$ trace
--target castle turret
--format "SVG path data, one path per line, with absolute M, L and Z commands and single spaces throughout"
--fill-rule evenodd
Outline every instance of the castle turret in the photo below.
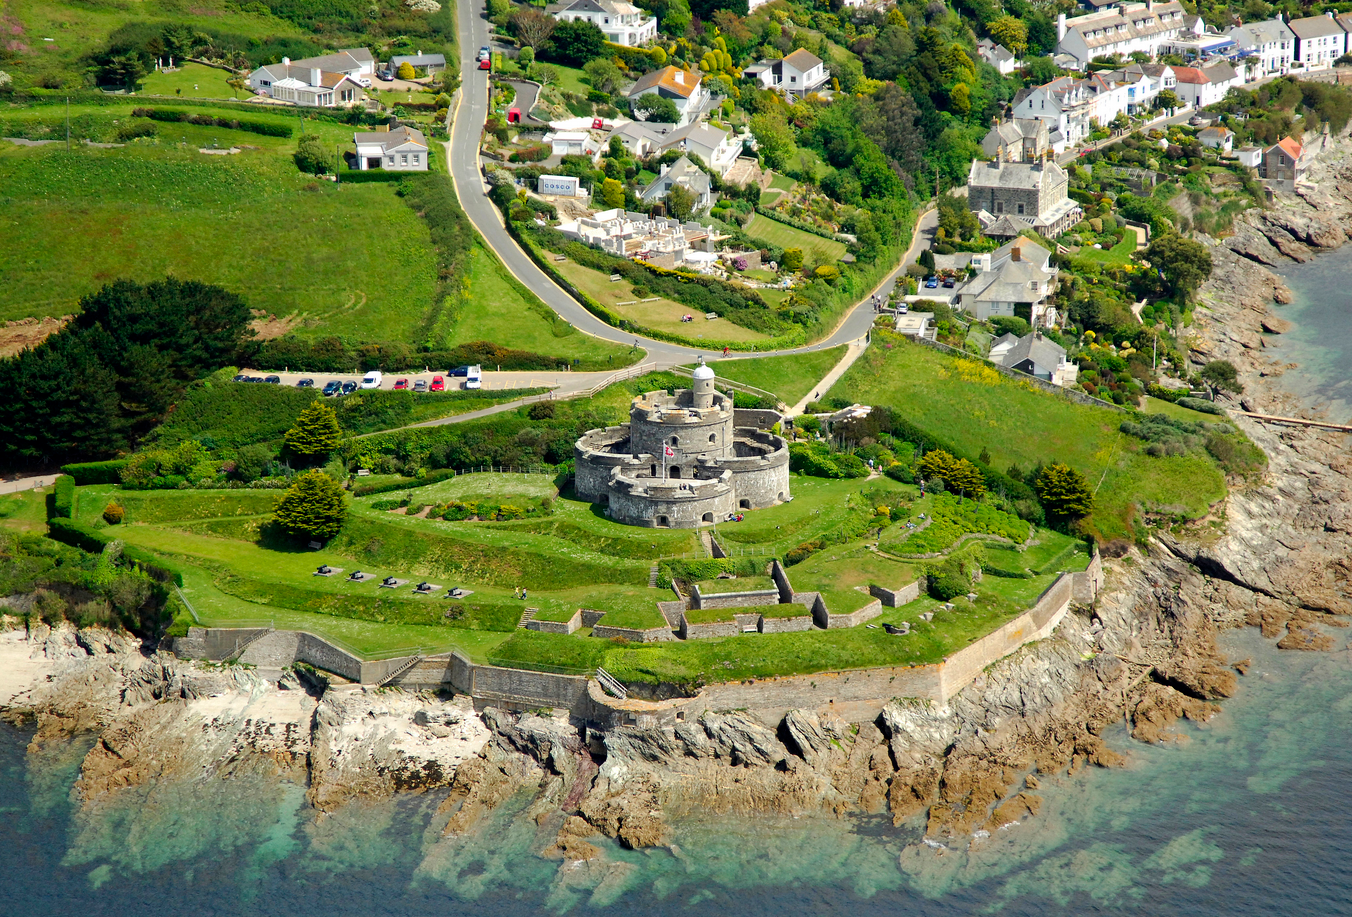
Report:
M 703 362 L 703 358 L 700 358 L 699 364 L 693 372 L 693 406 L 698 409 L 707 409 L 712 407 L 715 391 L 714 384 L 715 372 Z

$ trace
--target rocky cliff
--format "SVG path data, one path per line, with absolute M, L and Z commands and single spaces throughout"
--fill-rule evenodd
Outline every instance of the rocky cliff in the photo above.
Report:
M 961 840 L 1000 830 L 1039 811 L 1038 785 L 1049 776 L 1120 763 L 1101 738 L 1106 728 L 1123 720 L 1142 742 L 1176 741 L 1178 718 L 1209 719 L 1247 666 L 1219 657 L 1215 638 L 1222 629 L 1251 624 L 1286 649 L 1307 650 L 1331 647 L 1346 614 L 1352 543 L 1352 463 L 1342 434 L 1260 424 L 1241 417 L 1236 420 L 1267 453 L 1271 464 L 1262 482 L 1237 481 L 1213 517 L 1185 530 L 1160 531 L 1150 543 L 1105 561 L 1106 585 L 1093 607 L 1077 608 L 1054 635 L 993 665 L 946 707 L 897 699 L 873 722 L 849 723 L 807 708 L 767 723 L 737 711 L 712 713 L 665 728 L 628 726 L 591 734 L 560 718 L 474 710 L 462 701 L 328 684 L 293 672 L 274 685 L 241 668 L 218 669 L 146 652 L 134 641 L 104 632 L 41 628 L 0 633 L 0 710 L 36 726 L 33 755 L 83 754 L 77 801 L 89 816 L 123 798 L 143 803 L 164 785 L 219 776 L 280 779 L 302 788 L 314 809 L 335 814 L 355 800 L 437 789 L 441 832 L 424 865 L 431 874 L 452 874 L 464 845 L 500 829 L 503 818 L 530 824 L 542 855 L 562 859 L 559 883 L 602 887 L 624 866 L 606 862 L 594 838 L 601 833 L 633 848 L 667 843 L 669 821 L 687 814 L 786 815 L 889 813 L 896 825 L 916 819 L 929 839 Z M 1189 341 L 1193 360 L 1231 359 L 1241 371 L 1244 409 L 1292 415 L 1307 411 L 1272 383 L 1291 367 L 1273 356 L 1265 337 L 1289 328 L 1272 307 L 1290 296 L 1272 267 L 1344 244 L 1352 212 L 1352 156 L 1343 142 L 1327 150 L 1311 177 L 1319 186 L 1242 217 L 1233 236 L 1211 246 L 1216 265 Z M 97 737 L 89 750 L 68 741 L 79 734 Z

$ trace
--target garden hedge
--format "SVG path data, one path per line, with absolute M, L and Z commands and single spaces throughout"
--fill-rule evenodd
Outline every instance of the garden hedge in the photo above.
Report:
M 61 467 L 62 472 L 74 479 L 74 484 L 78 486 L 105 484 L 121 484 L 121 472 L 127 463 L 125 459 L 114 460 L 68 464 Z
M 102 552 L 107 543 L 115 540 L 90 527 L 66 518 L 49 519 L 49 537 L 61 542 L 95 554 Z M 171 582 L 181 587 L 183 582 L 182 575 L 159 557 L 137 546 L 123 543 L 122 559 L 137 566 L 154 579 L 164 583 Z
M 169 108 L 151 108 L 137 107 L 132 111 L 133 117 L 142 117 L 161 122 L 172 123 L 189 123 L 197 125 L 212 126 L 238 130 L 269 136 L 289 138 L 294 134 L 290 126 L 265 122 L 226 118 L 202 114 L 194 114 L 186 110 Z
M 56 479 L 53 506 L 52 518 L 70 519 L 73 515 L 76 481 L 72 476 L 63 474 Z

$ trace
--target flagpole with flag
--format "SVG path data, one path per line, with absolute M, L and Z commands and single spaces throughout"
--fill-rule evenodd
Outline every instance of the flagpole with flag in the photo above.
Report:
M 667 461 L 668 457 L 673 457 L 675 454 L 674 450 L 668 445 L 664 445 L 663 454 L 662 479 L 665 483 L 667 479 Z

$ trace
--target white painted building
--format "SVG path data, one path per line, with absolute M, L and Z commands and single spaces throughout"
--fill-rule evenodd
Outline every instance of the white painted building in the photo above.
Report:
M 361 101 L 366 97 L 358 80 L 363 78 L 292 62 L 284 57 L 282 62 L 258 68 L 249 75 L 249 85 L 255 92 L 279 101 L 289 102 L 302 107 L 337 107 L 350 105 Z
M 1287 73 L 1291 68 L 1295 52 L 1295 35 L 1280 18 L 1232 27 L 1227 34 L 1236 41 L 1236 60 L 1249 64 L 1249 80 Z
M 1083 141 L 1091 129 L 1090 121 L 1095 109 L 1093 97 L 1085 81 L 1069 77 L 1061 77 L 1046 84 L 1021 90 L 1016 96 L 1012 114 L 1016 118 L 1036 118 L 1047 122 L 1050 142 L 1053 150 L 1059 154 Z
M 742 141 L 728 130 L 715 128 L 703 122 L 693 122 L 682 126 L 636 121 L 624 124 L 614 129 L 609 136 L 619 138 L 628 152 L 638 158 L 661 154 L 672 150 L 697 155 L 708 169 L 721 177 L 725 177 L 743 151 Z
M 537 184 L 537 193 L 544 195 L 566 197 L 585 197 L 586 195 L 580 184 L 580 179 L 575 176 L 541 175 Z
M 757 79 L 762 87 L 779 91 L 789 96 L 800 98 L 825 87 L 830 78 L 830 72 L 825 68 L 822 60 L 804 49 L 797 49 L 780 60 L 763 60 L 745 69 L 744 76 Z
M 626 258 L 642 258 L 660 263 L 666 259 L 675 264 L 682 264 L 691 250 L 716 251 L 717 242 L 725 238 L 696 222 L 683 223 L 674 219 L 656 218 L 618 208 L 599 212 L 590 217 L 560 224 L 557 228 L 564 236 Z
M 622 0 L 573 0 L 550 12 L 559 21 L 591 21 L 605 34 L 606 40 L 616 44 L 631 47 L 642 45 L 654 39 L 658 30 L 658 21 L 655 17 L 647 16 L 635 6 Z
M 1294 63 L 1308 69 L 1326 69 L 1332 66 L 1334 61 L 1347 52 L 1347 34 L 1334 18 L 1333 13 L 1293 20 L 1286 23 L 1295 40 Z
M 1095 58 L 1117 54 L 1126 57 L 1135 52 L 1143 52 L 1155 58 L 1165 45 L 1183 33 L 1186 27 L 1184 10 L 1178 2 L 1157 3 L 1147 0 L 1143 3 L 1123 3 L 1096 13 L 1070 19 L 1063 13 L 1058 16 L 1058 54 L 1069 55 L 1081 69 Z
M 1013 73 L 1018 69 L 1019 61 L 1013 52 L 988 38 L 977 42 L 977 52 L 983 59 L 1000 73 L 1007 76 Z
M 1202 108 L 1223 100 L 1230 89 L 1243 85 L 1243 77 L 1234 67 L 1227 63 L 1221 62 L 1202 68 L 1175 67 L 1174 71 L 1178 81 L 1176 93 L 1180 100 L 1196 108 Z
M 669 65 L 643 75 L 628 92 L 627 96 L 631 102 L 647 94 L 656 94 L 673 102 L 680 117 L 679 124 L 684 125 L 696 119 L 707 99 L 700 75 Z
M 702 212 L 711 206 L 715 198 L 709 176 L 701 170 L 687 157 L 683 156 L 672 164 L 661 166 L 661 174 L 641 192 L 640 197 L 646 203 L 651 204 L 663 200 L 675 187 L 682 187 L 689 191 L 694 198 L 694 212 Z
M 551 145 L 552 154 L 557 156 L 576 155 L 594 156 L 600 150 L 600 142 L 588 131 L 555 131 L 545 135 L 542 141 Z
M 381 169 L 389 171 L 428 171 L 429 148 L 424 135 L 414 128 L 402 127 L 387 131 L 354 134 L 357 168 L 362 171 L 373 169 Z

